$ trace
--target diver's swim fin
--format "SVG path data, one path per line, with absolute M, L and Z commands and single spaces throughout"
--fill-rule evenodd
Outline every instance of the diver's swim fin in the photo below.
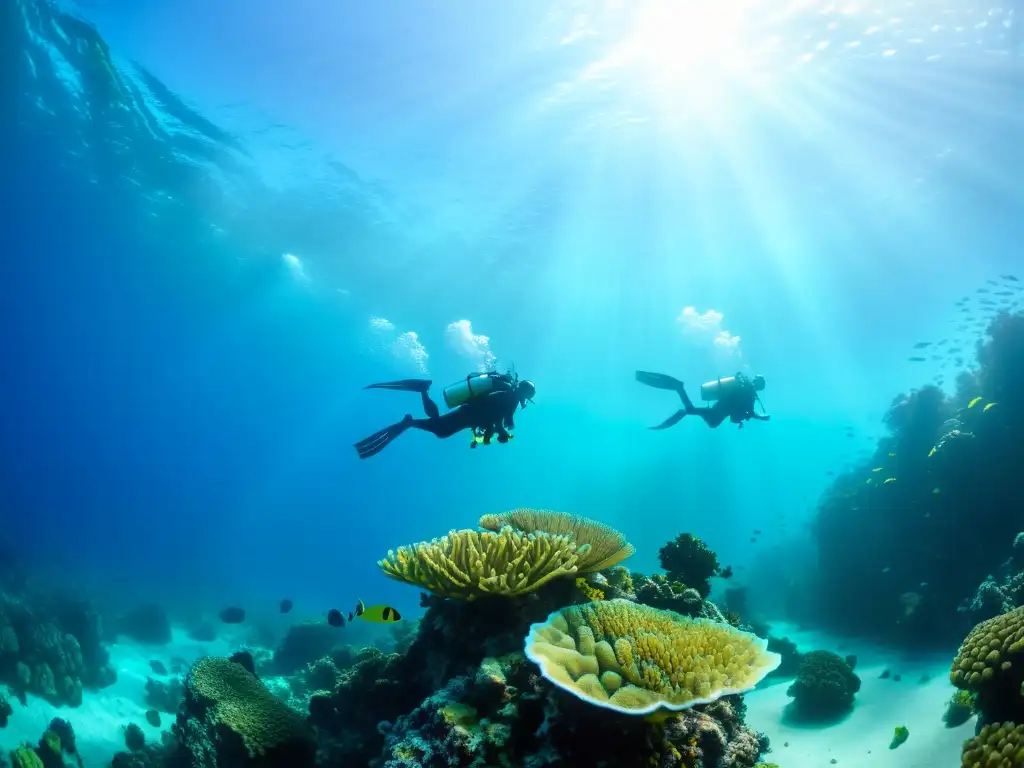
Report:
M 432 380 L 414 379 L 408 379 L 390 382 L 377 383 L 366 386 L 364 389 L 381 389 L 422 393 L 427 392 L 432 384 Z
M 687 414 L 686 410 L 681 409 L 667 419 L 659 425 L 648 428 L 652 430 L 663 430 L 675 425 L 684 418 Z
M 402 421 L 381 430 L 355 444 L 355 447 L 360 459 L 370 458 L 382 450 L 411 426 L 414 420 L 412 416 L 407 414 Z
M 652 387 L 675 391 L 683 390 L 684 386 L 683 382 L 664 374 L 641 371 L 636 371 L 636 380 L 641 383 Z

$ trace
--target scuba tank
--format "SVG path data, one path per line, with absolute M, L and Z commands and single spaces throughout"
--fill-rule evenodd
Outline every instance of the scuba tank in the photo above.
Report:
M 735 376 L 722 378 L 707 382 L 701 385 L 700 392 L 702 400 L 707 401 L 716 401 L 746 386 L 749 382 L 740 373 Z
M 495 391 L 513 388 L 514 382 L 510 375 L 504 375 L 493 372 L 471 374 L 464 379 L 450 385 L 444 389 L 442 393 L 446 405 L 450 410 L 458 407 L 477 397 Z

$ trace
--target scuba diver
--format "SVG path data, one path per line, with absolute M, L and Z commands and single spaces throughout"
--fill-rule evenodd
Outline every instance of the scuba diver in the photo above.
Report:
M 636 371 L 636 378 L 639 382 L 655 388 L 677 391 L 684 407 L 660 424 L 649 429 L 660 430 L 676 425 L 685 415 L 698 415 L 712 428 L 717 428 L 727 417 L 742 428 L 744 422 L 751 419 L 769 421 L 771 416 L 756 413 L 754 404 L 761 404 L 757 393 L 765 389 L 765 378 L 757 374 L 751 379 L 738 372 L 735 376 L 711 381 L 701 385 L 701 398 L 706 401 L 715 401 L 712 406 L 695 407 L 685 391 L 683 382 L 664 374 Z
M 447 407 L 451 410 L 441 416 L 438 405 L 428 396 L 431 380 L 413 379 L 373 384 L 364 388 L 416 392 L 420 394 L 427 418 L 417 419 L 408 414 L 399 422 L 379 431 L 354 445 L 359 457 L 365 459 L 377 454 L 409 428 L 424 430 L 444 439 L 466 429 L 472 430 L 474 439 L 469 447 L 475 448 L 480 442 L 488 446 L 495 434 L 499 443 L 507 443 L 512 436 L 508 431 L 514 428 L 514 414 L 517 408 L 533 401 L 536 391 L 535 385 L 529 380 L 520 381 L 516 373 L 473 373 L 444 389 L 442 393 Z

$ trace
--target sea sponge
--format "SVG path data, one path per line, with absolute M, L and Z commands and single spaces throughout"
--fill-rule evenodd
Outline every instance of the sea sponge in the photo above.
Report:
M 578 570 L 577 546 L 569 535 L 553 535 L 541 531 L 525 534 L 506 526 L 496 533 L 471 530 L 453 531 L 441 538 L 391 550 L 378 564 L 387 576 L 428 590 L 444 597 L 472 600 L 485 595 L 516 596 L 532 592 L 553 579 L 574 574 Z
M 238 735 L 251 755 L 261 755 L 273 750 L 290 756 L 315 754 L 315 744 L 302 718 L 272 694 L 266 686 L 239 664 L 223 658 L 207 657 L 196 662 L 190 670 L 186 683 L 188 696 L 201 701 L 211 709 L 215 722 Z M 305 761 L 296 758 L 294 765 L 306 765 Z
M 985 725 L 978 734 L 964 743 L 962 751 L 962 768 L 1024 768 L 1024 725 L 1017 725 L 1008 722 Z
M 1005 677 L 1020 677 L 1024 670 L 1024 606 L 980 623 L 974 627 L 964 640 L 953 663 L 950 674 L 950 681 L 958 688 L 975 691 L 979 691 Z M 1018 668 L 1014 670 L 1015 662 Z
M 634 554 L 635 549 L 621 533 L 607 525 L 578 515 L 547 510 L 527 509 L 523 508 L 504 513 L 483 515 L 479 522 L 480 527 L 497 532 L 507 525 L 523 533 L 544 532 L 553 536 L 570 535 L 577 545 L 578 570 L 582 573 L 596 572 L 610 568 Z
M 846 660 L 831 652 L 822 650 L 814 650 L 803 655 L 795 680 L 787 691 L 787 695 L 794 697 L 794 703 L 799 713 L 806 717 L 828 717 L 845 711 L 853 707 L 854 697 L 862 683 Z
M 564 608 L 551 614 L 546 621 L 532 625 L 525 646 L 526 656 L 540 667 L 543 675 L 557 686 L 592 704 L 632 715 L 652 715 L 660 710 L 677 711 L 714 701 L 720 697 L 750 690 L 782 660 L 778 655 L 768 652 L 763 639 L 721 623 L 691 618 L 617 598 Z

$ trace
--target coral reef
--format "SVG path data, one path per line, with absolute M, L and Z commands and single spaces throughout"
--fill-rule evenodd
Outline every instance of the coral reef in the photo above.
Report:
M 713 576 L 720 575 L 722 571 L 715 553 L 699 538 L 689 533 L 682 533 L 659 550 L 659 561 L 670 582 L 678 582 L 697 591 L 702 599 L 707 599 L 711 589 L 710 580 Z
M 55 704 L 80 706 L 84 687 L 99 688 L 116 681 L 116 673 L 110 665 L 108 652 L 103 642 L 103 628 L 99 615 L 89 603 L 64 593 L 35 588 L 19 594 L 0 592 L 0 682 L 5 683 L 23 702 L 29 693 L 43 697 Z
M 277 765 L 293 768 L 311 768 L 315 765 L 316 745 L 301 716 L 276 698 L 262 683 L 240 664 L 222 658 L 206 657 L 196 662 L 187 674 L 184 702 L 174 728 L 175 743 L 170 760 L 184 761 L 188 765 L 208 766 Z
M 1013 568 L 992 576 L 993 554 L 1004 548 L 1000 560 L 1011 556 L 1008 545 L 1024 526 L 1024 517 L 1013 501 L 1018 495 L 1019 469 L 1024 463 L 1024 390 L 1011 384 L 1024 378 L 1024 313 L 1002 312 L 994 317 L 977 347 L 977 369 L 961 374 L 951 397 L 935 386 L 925 386 L 894 399 L 885 420 L 889 434 L 879 439 L 872 456 L 837 477 L 820 502 L 814 532 L 818 547 L 818 573 L 807 615 L 825 622 L 828 629 L 865 635 L 911 648 L 943 647 L 961 637 L 971 624 L 1021 604 L 1021 557 L 1017 555 Z M 900 598 L 910 592 L 917 596 L 912 606 Z
M 1024 682 L 1024 608 L 1018 608 L 1009 612 L 980 623 L 972 629 L 963 642 L 952 664 L 950 680 L 957 688 L 975 693 L 977 709 L 982 713 L 986 722 L 1007 721 L 1024 723 L 1024 698 L 1020 695 Z
M 526 641 L 526 655 L 540 666 L 543 675 L 557 686 L 590 703 L 625 713 L 647 715 L 662 709 L 673 711 L 709 703 L 723 696 L 748 691 L 782 660 L 766 650 L 764 640 L 721 623 L 687 617 L 619 599 L 560 609 L 543 622 L 533 625 Z
M 958 690 L 950 697 L 943 715 L 943 721 L 947 727 L 956 727 L 966 722 L 976 713 L 976 696 L 969 691 Z
M 553 579 L 575 573 L 578 568 L 577 546 L 569 535 L 552 535 L 542 531 L 522 534 L 507 526 L 497 533 L 470 530 L 452 531 L 441 538 L 392 550 L 378 564 L 389 577 L 421 587 L 441 596 L 473 600 L 485 595 L 517 596 L 534 591 Z
M 829 651 L 818 650 L 808 652 L 803 656 L 794 681 L 786 693 L 793 698 L 794 711 L 799 717 L 812 720 L 830 718 L 848 711 L 853 706 L 855 693 L 860 690 L 861 680 L 844 659 Z
M 546 510 L 517 509 L 506 513 L 485 515 L 478 520 L 481 528 L 497 532 L 508 525 L 521 533 L 531 534 L 540 531 L 553 536 L 568 535 L 577 543 L 577 567 L 580 573 L 598 572 L 614 567 L 633 554 L 635 550 L 622 534 L 605 524 L 577 515 Z
M 962 750 L 962 768 L 1024 768 L 1024 725 L 1015 725 L 1011 723 L 994 723 L 983 727 L 975 737 L 966 741 Z

